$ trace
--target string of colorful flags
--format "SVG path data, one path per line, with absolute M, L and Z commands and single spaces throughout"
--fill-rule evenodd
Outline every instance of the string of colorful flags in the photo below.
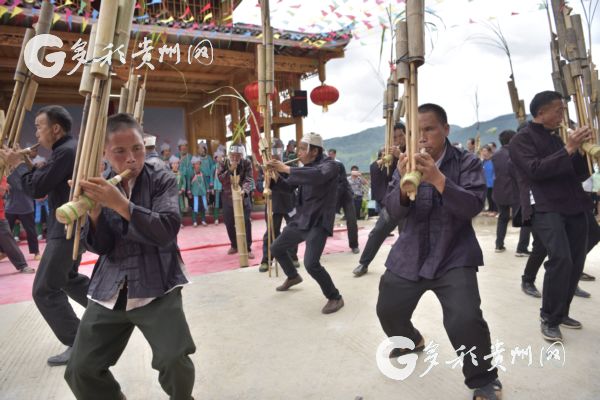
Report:
M 289 38 L 317 48 L 327 45 L 335 45 L 336 41 L 349 39 L 350 35 L 362 45 L 366 45 L 364 37 L 390 27 L 390 22 L 404 14 L 405 0 L 331 0 L 324 2 L 313 2 L 322 6 L 309 11 L 311 16 L 306 24 L 297 27 L 299 34 Z M 136 5 L 136 14 L 133 29 L 138 31 L 141 26 L 150 24 L 178 29 L 178 35 L 186 31 L 221 28 L 234 28 L 233 15 L 229 15 L 217 22 L 213 17 L 211 2 L 206 2 L 200 10 L 200 14 L 195 16 L 188 5 L 182 15 L 176 16 L 162 13 L 152 14 L 152 10 L 163 5 L 163 0 L 139 0 Z M 54 23 L 61 21 L 66 23 L 71 31 L 74 14 L 82 17 L 81 29 L 83 33 L 98 17 L 98 11 L 86 6 L 93 4 L 95 0 L 74 2 L 67 0 L 55 8 Z M 299 12 L 306 16 L 306 3 L 299 0 L 271 0 L 273 5 L 271 10 L 273 26 L 292 27 Z M 16 17 L 35 4 L 35 0 L 14 0 L 8 5 L 8 0 L 0 0 L 0 19 L 9 14 L 9 20 Z M 523 9 L 511 11 L 508 16 L 514 16 L 545 9 L 545 3 L 521 2 Z M 477 22 L 482 17 L 464 16 L 464 21 L 446 27 L 446 29 Z M 256 1 L 253 14 L 243 16 L 245 20 L 260 20 L 260 3 Z M 246 35 L 260 35 L 260 31 L 248 29 L 240 34 Z M 427 12 L 436 16 L 435 7 L 428 7 Z M 281 37 L 285 31 L 275 31 L 275 39 Z M 492 20 L 502 16 L 494 15 L 486 18 Z M 437 5 L 451 0 L 436 0 Z M 31 8 L 34 15 L 40 11 L 35 8 Z M 472 2 L 489 0 L 467 0 Z M 434 23 L 431 28 L 437 29 Z M 53 5 L 55 0 L 50 0 Z

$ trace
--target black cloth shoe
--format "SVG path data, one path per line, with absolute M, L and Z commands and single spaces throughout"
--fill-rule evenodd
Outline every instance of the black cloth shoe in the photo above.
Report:
M 298 268 L 296 269 L 300 268 L 300 262 L 296 259 L 297 260 L 292 260 L 292 262 L 295 268 Z
M 582 324 L 578 321 L 571 318 L 567 316 L 563 320 L 560 325 L 562 327 L 570 329 L 580 329 L 582 328 Z
M 531 253 L 531 252 L 527 250 L 523 251 L 519 251 L 517 250 L 515 254 L 516 257 L 529 257 Z
M 322 312 L 324 314 L 329 314 L 337 312 L 340 309 L 344 306 L 344 302 L 342 297 L 338 298 L 340 299 L 329 299 L 325 306 L 323 307 Z
M 353 270 L 353 275 L 354 273 L 355 277 L 359 277 L 367 273 L 368 271 L 368 267 L 362 264 L 360 264 Z
M 360 249 L 357 247 L 355 247 L 351 249 L 352 253 L 354 254 L 358 254 L 360 253 Z
M 541 331 L 543 338 L 549 341 L 555 342 L 557 341 L 562 342 L 562 335 L 560 329 L 558 325 L 552 326 L 550 325 L 546 322 L 542 322 L 541 325 Z
M 293 286 L 298 284 L 302 282 L 303 280 L 301 276 L 297 274 L 297 276 L 291 279 L 290 278 L 286 278 L 286 279 L 282 285 L 276 288 L 277 291 L 286 291 Z
M 506 249 L 503 245 L 502 247 L 496 247 L 495 250 L 496 253 L 500 253 L 506 251 Z
M 591 296 L 591 294 L 590 293 L 583 290 L 578 286 L 577 287 L 574 294 L 575 296 L 585 298 L 590 298 Z
M 67 347 L 67 349 L 63 352 L 57 355 L 50 357 L 47 361 L 48 365 L 53 366 L 59 366 L 66 365 L 68 362 L 70 358 L 72 351 L 72 347 Z
M 416 344 L 414 349 L 403 348 L 403 349 L 399 348 L 395 348 L 390 352 L 389 357 L 390 358 L 397 358 L 403 355 L 413 353 L 418 353 L 423 351 L 425 346 L 424 343 L 424 338 L 425 337 L 421 336 L 417 344 Z
M 580 279 L 580 281 L 595 281 L 596 279 L 595 277 L 584 272 L 582 272 Z
M 473 400 L 501 400 L 502 396 L 502 385 L 498 379 L 495 380 L 480 388 L 476 388 L 473 393 Z
M 541 293 L 538 290 L 533 283 L 527 282 L 522 282 L 522 291 L 526 294 L 533 297 L 540 298 L 542 297 Z

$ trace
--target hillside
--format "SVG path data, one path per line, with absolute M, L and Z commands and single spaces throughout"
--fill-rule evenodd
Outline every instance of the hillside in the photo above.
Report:
M 383 147 L 384 141 L 384 126 L 380 126 L 367 129 L 363 131 L 345 136 L 324 140 L 325 149 L 335 148 L 337 151 L 338 159 L 342 161 L 348 170 L 353 165 L 358 165 L 361 171 L 368 171 L 368 166 L 375 158 L 379 148 Z M 482 145 L 493 141 L 499 145 L 498 134 L 504 130 L 509 129 L 516 129 L 517 123 L 513 113 L 497 117 L 491 120 L 480 123 L 481 141 Z M 454 125 L 450 125 L 450 134 L 449 138 L 451 142 L 459 142 L 465 145 L 468 138 L 476 136 L 476 132 L 475 123 L 474 125 L 465 128 Z

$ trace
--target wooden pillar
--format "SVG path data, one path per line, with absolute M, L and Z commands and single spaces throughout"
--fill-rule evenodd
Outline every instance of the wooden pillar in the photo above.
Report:
M 299 143 L 303 135 L 303 121 L 302 117 L 295 117 L 294 120 L 295 120 L 296 134 L 296 140 L 297 144 Z M 294 89 L 301 90 L 301 80 L 300 75 L 297 75 L 294 80 Z

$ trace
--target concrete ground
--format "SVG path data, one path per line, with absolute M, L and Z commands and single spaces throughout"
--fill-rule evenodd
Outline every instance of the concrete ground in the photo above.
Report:
M 275 288 L 283 280 L 282 276 L 270 279 L 255 268 L 241 269 L 198 276 L 183 292 L 185 310 L 198 350 L 192 357 L 196 367 L 196 383 L 194 393 L 195 399 L 354 399 L 360 396 L 365 399 L 470 399 L 471 392 L 464 386 L 460 366 L 454 369 L 446 363 L 456 358 L 442 325 L 441 307 L 435 296 L 429 292 L 424 296 L 415 312 L 413 321 L 427 339 L 439 344 L 437 365 L 423 377 L 419 377 L 427 368 L 424 354 L 420 355 L 414 373 L 402 382 L 389 379 L 378 370 L 375 357 L 377 347 L 385 337 L 375 313 L 379 279 L 389 247 L 385 244 L 366 276 L 356 279 L 351 273 L 359 258 L 349 252 L 324 256 L 322 260 L 344 297 L 346 307 L 331 316 L 319 313 L 325 301 L 316 283 L 301 269 L 305 282 L 286 293 L 275 292 Z M 504 399 L 600 399 L 600 382 L 596 368 L 600 352 L 600 267 L 600 250 L 595 249 L 588 258 L 586 271 L 599 277 L 599 282 L 581 283 L 581 287 L 593 294 L 591 299 L 574 298 L 571 315 L 585 325 L 580 331 L 563 329 L 565 348 L 561 361 L 548 361 L 540 356 L 549 345 L 540 336 L 538 314 L 541 300 L 525 296 L 520 289 L 520 279 L 525 260 L 514 256 L 518 231 L 510 227 L 506 242 L 507 252 L 494 254 L 495 218 L 478 217 L 476 227 L 486 264 L 479 274 L 483 314 L 490 327 L 493 342 L 502 341 L 504 371 L 499 372 L 504 388 Z M 63 379 L 64 367 L 47 367 L 46 358 L 63 350 L 31 301 L 0 306 L 0 400 L 73 399 L 72 395 Z M 137 329 L 119 362 L 112 369 L 129 400 L 166 398 L 157 381 L 157 372 L 151 369 L 151 350 Z M 510 352 L 518 346 L 522 349 L 531 346 L 532 363 L 517 357 L 514 363 Z M 373 224 L 372 220 L 364 223 L 367 230 Z M 541 272 L 537 279 L 541 287 Z

